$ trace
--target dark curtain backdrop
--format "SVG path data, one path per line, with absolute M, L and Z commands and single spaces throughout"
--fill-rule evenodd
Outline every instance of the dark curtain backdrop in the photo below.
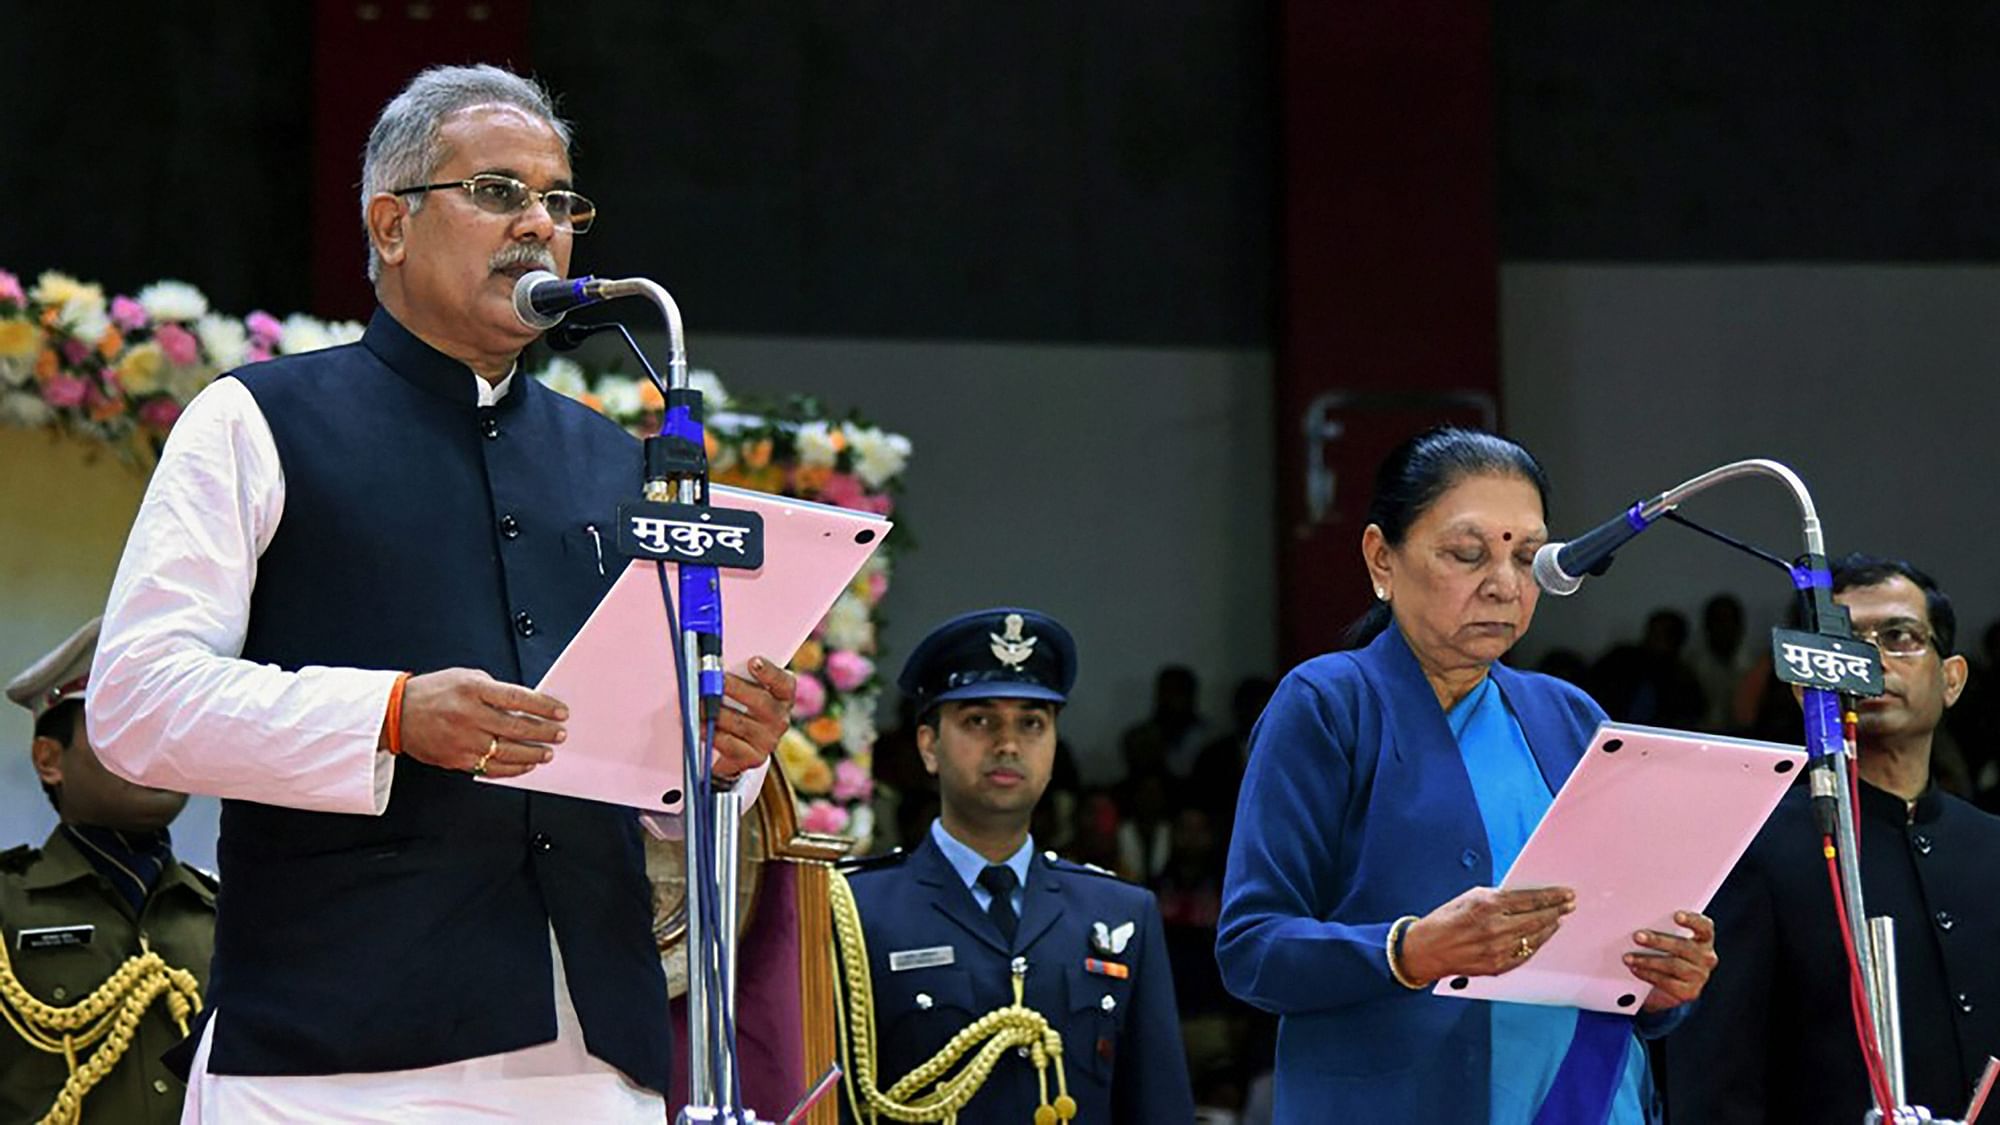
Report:
M 1272 17 L 1263 4 L 1208 0 L 1128 4 L 1043 0 L 1017 4 L 602 0 L 532 5 L 530 56 L 576 123 L 578 177 L 605 217 L 580 248 L 579 269 L 653 275 L 677 293 L 692 326 L 741 333 L 1259 346 L 1269 341 L 1275 181 Z M 88 5 L 10 4 L 0 58 L 12 105 L 0 115 L 1 266 L 30 273 L 53 265 L 124 290 L 165 275 L 191 280 L 227 309 L 311 307 L 313 6 L 294 4 L 161 5 L 130 21 Z M 373 23 L 384 43 L 349 69 L 323 58 L 319 81 L 341 93 L 382 54 L 408 52 L 407 4 L 382 3 Z M 354 232 L 353 270 L 362 269 L 361 234 L 346 190 L 325 194 Z M 433 0 L 430 25 L 462 17 L 465 4 Z M 351 298 L 334 297 L 312 311 L 355 316 Z

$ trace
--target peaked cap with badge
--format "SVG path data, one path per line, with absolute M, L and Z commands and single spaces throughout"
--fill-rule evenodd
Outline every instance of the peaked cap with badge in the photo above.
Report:
M 1058 621 L 1040 612 L 1022 608 L 1003 607 L 963 613 L 934 628 L 912 651 L 898 679 L 898 687 L 915 701 L 919 716 L 946 701 L 999 698 L 1065 702 L 1077 675 L 1077 652 L 1073 637 Z
M 8 699 L 27 708 L 37 721 L 49 710 L 61 703 L 85 699 L 87 692 L 88 677 L 101 625 L 100 616 L 84 624 L 55 648 L 13 678 L 4 688 Z
M 160 1057 L 188 1034 L 192 1017 L 200 1010 L 213 943 L 215 885 L 171 856 L 164 831 L 150 837 L 82 824 L 63 823 L 37 848 L 22 845 L 0 854 L 0 1035 L 11 1039 L 0 1046 L 0 1121 L 33 1120 L 169 1123 L 180 1119 L 183 1085 Z M 39 719 L 60 704 L 84 700 L 101 620 L 92 619 L 8 683 L 4 694 Z

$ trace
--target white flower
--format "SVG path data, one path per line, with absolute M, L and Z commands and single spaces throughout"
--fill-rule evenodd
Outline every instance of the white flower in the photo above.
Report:
M 170 321 L 185 322 L 198 320 L 209 312 L 209 304 L 204 295 L 192 285 L 180 281 L 163 280 L 146 287 L 135 298 L 154 322 Z
M 54 417 L 54 411 L 37 393 L 16 391 L 0 395 L 0 417 L 13 424 L 24 427 L 38 427 L 49 423 Z
M 880 489 L 904 470 L 912 447 L 908 438 L 899 434 L 888 434 L 876 428 L 860 428 L 850 427 L 846 430 L 851 449 L 855 455 L 855 473 L 865 485 L 872 489 Z
M 243 362 L 248 350 L 248 335 L 242 321 L 215 314 L 202 315 L 196 322 L 194 330 L 209 361 L 219 369 L 225 371 L 235 368 Z
M 832 428 L 826 422 L 813 422 L 800 425 L 796 434 L 797 449 L 801 465 L 816 468 L 832 468 L 836 464 L 838 449 Z
M 849 592 L 843 592 L 828 612 L 823 622 L 822 639 L 827 649 L 848 649 L 865 652 L 874 650 L 875 629 L 867 604 Z
M 27 383 L 32 377 L 32 360 L 28 357 L 14 357 L 0 356 L 0 387 L 18 387 Z
M 112 326 L 112 322 L 102 307 L 93 307 L 86 304 L 74 302 L 64 306 L 61 316 L 62 327 L 75 339 L 95 348 Z
M 878 736 L 875 722 L 876 696 L 869 694 L 850 698 L 841 711 L 841 744 L 850 755 L 869 752 Z
M 689 369 L 688 374 L 689 386 L 703 394 L 705 410 L 712 412 L 726 409 L 732 401 L 719 376 L 713 370 L 699 369 Z
M 890 559 L 888 555 L 879 551 L 869 557 L 858 573 L 859 578 L 872 578 L 878 575 L 886 577 L 890 572 Z
M 278 346 L 279 353 L 289 355 L 315 351 L 332 346 L 333 341 L 324 324 L 307 315 L 294 313 L 282 322 Z
M 200 364 L 180 365 L 170 364 L 165 368 L 164 381 L 166 389 L 179 403 L 186 405 L 203 389 L 213 381 L 219 372 L 215 366 Z
M 544 369 L 535 377 L 548 388 L 571 398 L 579 398 L 589 390 L 583 367 L 574 360 L 561 356 L 552 358 Z
M 329 322 L 324 327 L 331 341 L 331 346 L 342 346 L 360 341 L 365 334 L 366 326 L 356 321 Z
M 622 422 L 635 419 L 642 413 L 643 405 L 637 379 L 613 376 L 605 378 L 598 387 L 598 395 L 604 406 L 604 412 L 613 419 Z
M 867 805 L 859 805 L 852 810 L 851 818 L 844 834 L 850 838 L 864 843 L 872 837 L 874 815 L 871 807 Z

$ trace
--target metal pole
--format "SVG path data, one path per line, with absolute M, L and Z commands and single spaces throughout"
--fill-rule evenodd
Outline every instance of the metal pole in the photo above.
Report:
M 1875 980 L 1876 990 L 1872 996 L 1874 1021 L 1889 1078 L 1892 1099 L 1899 1108 L 1907 1103 L 1903 1069 L 1903 1045 L 1900 1027 L 1896 954 L 1895 921 L 1887 915 L 1868 919 L 1868 928 L 1878 969 Z

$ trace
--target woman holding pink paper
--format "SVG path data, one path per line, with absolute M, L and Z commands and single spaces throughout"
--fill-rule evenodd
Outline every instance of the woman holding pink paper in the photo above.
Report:
M 1356 650 L 1324 655 L 1295 668 L 1281 685 L 1254 733 L 1227 871 L 1216 954 L 1229 988 L 1242 999 L 1280 1016 L 1275 1113 L 1280 1122 L 1322 1121 L 1330 1110 L 1376 1120 L 1637 1125 L 1657 1119 L 1641 1038 L 1665 1034 L 1700 992 L 1715 961 L 1711 922 L 1693 910 L 1676 917 L 1682 932 L 1637 934 L 1628 965 L 1651 990 L 1637 1018 L 1560 1008 L 1435 997 L 1427 986 L 1444 976 L 1501 974 L 1528 961 L 1574 907 L 1569 889 L 1494 890 L 1605 716 L 1574 686 L 1498 663 L 1529 627 L 1538 593 L 1530 572 L 1534 553 L 1546 540 L 1544 472 L 1520 445 L 1483 431 L 1439 427 L 1405 442 L 1381 465 L 1361 550 L 1378 602 L 1355 630 Z

